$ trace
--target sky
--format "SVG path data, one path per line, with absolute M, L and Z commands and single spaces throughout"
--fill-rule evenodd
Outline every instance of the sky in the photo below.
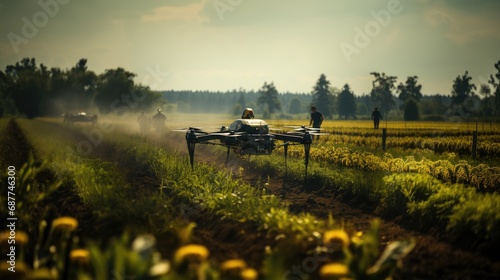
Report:
M 309 93 L 321 74 L 325 74 L 333 87 L 341 88 L 348 83 L 356 95 L 368 94 L 372 87 L 373 76 L 369 73 L 376 72 L 398 77 L 398 83 L 405 82 L 408 76 L 418 76 L 424 94 L 450 94 L 454 78 L 467 72 L 475 84 L 486 83 L 489 75 L 496 72 L 494 65 L 500 58 L 500 1 L 494 0 L 278 0 L 148 0 L 136 1 L 102 0 L 0 0 L 0 71 L 26 57 L 35 57 L 38 64 L 65 69 L 72 68 L 80 58 L 87 58 L 88 69 L 100 74 L 106 70 L 121 67 L 136 74 L 135 83 L 149 86 L 155 90 L 200 90 L 223 91 L 236 89 L 257 90 L 265 83 L 273 82 L 279 92 Z

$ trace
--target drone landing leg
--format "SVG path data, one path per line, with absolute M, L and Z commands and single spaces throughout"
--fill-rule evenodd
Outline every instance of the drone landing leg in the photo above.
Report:
M 310 148 L 311 144 L 310 143 L 306 143 L 304 144 L 305 158 L 305 181 L 307 181 L 307 175 L 309 159 L 310 152 Z
M 289 143 L 288 142 L 284 144 L 284 150 L 285 164 L 284 162 L 285 166 L 285 175 L 283 179 L 283 188 L 285 185 L 285 181 L 287 177 L 287 159 L 288 147 Z
M 190 164 L 192 169 L 193 169 L 194 159 L 195 143 L 189 142 L 187 143 L 188 149 L 190 160 Z
M 225 166 L 227 167 L 229 155 L 230 153 L 230 146 L 227 147 L 227 152 Z

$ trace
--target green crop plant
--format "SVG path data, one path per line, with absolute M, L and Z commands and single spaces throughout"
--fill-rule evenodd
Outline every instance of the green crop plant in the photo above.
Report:
M 452 153 L 446 153 L 446 159 L 432 161 L 422 156 L 420 160 L 416 160 L 414 156 L 407 156 L 404 158 L 395 157 L 389 153 L 385 153 L 382 157 L 369 152 L 361 152 L 343 147 L 337 147 L 320 145 L 311 149 L 311 161 L 322 162 L 337 166 L 372 171 L 405 172 L 412 172 L 426 174 L 430 174 L 435 177 L 444 182 L 469 184 L 480 190 L 490 191 L 491 192 L 498 191 L 500 184 L 500 169 L 496 167 L 490 167 L 486 165 L 482 165 L 483 171 L 487 166 L 488 171 L 484 173 L 478 172 L 473 173 L 474 167 L 465 160 L 453 160 L 457 156 Z M 294 157 L 303 157 L 303 150 L 296 147 L 289 149 L 289 154 Z M 451 160 L 456 161 L 455 165 Z
M 487 242 L 492 245 L 492 248 L 497 248 L 500 243 L 500 235 L 497 233 L 500 232 L 500 199 L 499 195 L 493 194 L 481 194 L 473 192 L 466 192 L 463 196 L 459 203 L 455 204 L 449 216 L 449 221 L 447 225 L 446 230 L 461 239 L 469 241 L 475 244 L 483 242 Z
M 150 166 L 155 169 L 155 173 L 162 176 L 164 183 L 164 188 L 168 188 L 170 192 L 178 196 L 187 203 L 193 202 L 206 209 L 224 218 L 229 218 L 239 221 L 255 221 L 267 230 L 281 232 L 289 232 L 307 230 L 318 227 L 319 222 L 308 215 L 302 216 L 289 215 L 286 205 L 275 196 L 268 194 L 263 190 L 250 186 L 239 178 L 206 164 L 197 163 L 196 168 L 191 170 L 186 161 L 171 156 L 167 152 L 152 145 L 143 144 L 135 150 L 137 159 L 146 163 L 155 158 L 156 163 Z
M 51 180 L 45 176 L 41 176 L 43 172 L 48 172 L 49 161 L 38 161 L 34 159 L 33 153 L 29 153 L 28 161 L 23 164 L 19 170 L 15 170 L 15 167 L 5 169 L 0 172 L 0 181 L 14 183 L 7 186 L 7 190 L 12 194 L 10 196 L 0 195 L 0 212 L 4 213 L 2 216 L 8 213 L 15 213 L 15 216 L 19 218 L 23 226 L 26 226 L 28 230 L 31 230 L 33 213 L 38 211 L 38 205 L 60 187 L 62 180 Z
M 108 162 L 104 162 L 97 160 L 91 160 L 83 159 L 79 164 L 66 162 L 66 167 L 70 173 L 77 193 L 86 205 L 92 209 L 98 209 L 105 205 L 103 212 L 107 212 L 112 209 L 116 209 L 125 200 L 124 191 L 126 191 L 127 185 L 124 181 L 124 179 L 119 176 L 115 166 Z
M 381 194 L 381 207 L 386 212 L 398 213 L 407 216 L 425 227 L 434 227 L 439 226 L 442 230 L 451 234 L 451 238 L 468 238 L 476 242 L 483 241 L 498 244 L 500 240 L 498 233 L 500 222 L 500 198 L 499 194 L 479 193 L 473 189 L 460 184 L 443 183 L 428 175 L 422 174 L 395 174 L 383 178 L 387 186 L 378 190 Z

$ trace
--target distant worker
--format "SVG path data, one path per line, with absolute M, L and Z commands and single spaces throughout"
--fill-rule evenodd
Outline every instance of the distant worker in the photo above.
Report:
M 382 116 L 379 110 L 378 111 L 378 107 L 375 107 L 373 113 L 372 111 L 371 119 L 373 120 L 374 124 L 374 128 L 377 129 L 379 128 L 379 123 L 382 118 Z
M 156 132 L 160 132 L 163 131 L 164 125 L 166 120 L 166 116 L 162 113 L 161 114 L 161 109 L 158 109 L 156 114 L 153 116 L 153 122 Z
M 317 128 L 319 130 L 321 126 L 323 121 L 324 121 L 324 117 L 322 113 L 316 110 L 318 109 L 314 106 L 312 106 L 311 109 L 310 121 L 309 126 L 313 125 L 312 126 L 313 128 Z M 315 136 L 311 137 L 314 138 L 314 137 Z M 319 140 L 319 135 L 318 138 Z
M 141 112 L 141 114 L 138 118 L 137 121 L 139 125 L 140 131 L 142 133 L 148 133 L 150 128 L 150 121 L 146 115 L 145 116 L 144 112 Z
M 254 119 L 254 114 L 253 109 L 249 108 L 245 108 L 242 114 L 242 119 Z

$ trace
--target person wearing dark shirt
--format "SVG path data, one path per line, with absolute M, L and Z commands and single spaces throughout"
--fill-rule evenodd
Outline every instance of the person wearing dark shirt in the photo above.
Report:
M 311 109 L 311 115 L 309 127 L 310 126 L 312 125 L 313 128 L 320 128 L 322 123 L 324 119 L 323 114 L 320 112 L 316 110 L 318 109 L 314 106 L 312 106 Z M 319 135 L 318 138 L 319 140 Z M 314 139 L 314 136 L 313 137 Z
M 166 117 L 162 112 L 161 114 L 161 109 L 158 109 L 156 114 L 153 116 L 153 121 L 156 132 L 158 133 L 163 131 L 165 122 L 166 121 Z
M 373 120 L 374 124 L 374 128 L 377 129 L 379 128 L 379 123 L 382 118 L 382 116 L 380 112 L 376 106 L 373 112 L 372 111 L 371 119 Z

